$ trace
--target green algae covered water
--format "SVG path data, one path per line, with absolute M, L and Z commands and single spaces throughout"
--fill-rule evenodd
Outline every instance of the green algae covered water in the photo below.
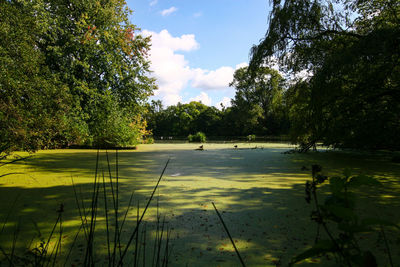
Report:
M 288 154 L 282 153 L 293 148 L 289 145 L 274 143 L 203 144 L 204 150 L 197 150 L 198 144 L 162 144 L 140 145 L 137 150 L 122 150 L 118 151 L 119 205 L 121 221 L 124 216 L 132 193 L 133 198 L 121 236 L 122 250 L 136 224 L 137 205 L 141 213 L 168 159 L 169 164 L 144 218 L 146 223 L 147 257 L 153 259 L 154 240 L 157 235 L 156 217 L 165 218 L 165 225 L 171 231 L 170 238 L 169 262 L 171 266 L 240 266 L 240 262 L 210 202 L 215 202 L 247 266 L 266 266 L 287 265 L 291 258 L 313 244 L 317 225 L 309 220 L 311 208 L 304 200 L 304 182 L 311 178 L 310 171 L 302 170 L 313 164 L 321 164 L 326 175 L 340 174 L 347 167 L 355 174 L 363 173 L 373 175 L 385 185 L 377 190 L 366 189 L 360 193 L 359 211 L 376 217 L 389 219 L 395 223 L 400 223 L 400 164 L 392 163 L 388 153 L 366 153 L 323 150 L 317 153 L 299 154 Z M 85 255 L 85 239 L 83 230 L 74 241 L 82 222 L 77 205 L 73 183 L 80 203 L 88 210 L 93 196 L 93 185 L 96 169 L 97 150 L 41 150 L 26 160 L 0 167 L 0 216 L 2 231 L 0 237 L 0 246 L 9 256 L 14 246 L 14 254 L 21 258 L 47 239 L 58 217 L 57 210 L 63 205 L 61 242 L 62 246 L 58 263 L 63 263 L 73 242 L 74 246 L 66 266 L 78 266 L 83 264 Z M 95 243 L 96 266 L 108 265 L 103 191 L 99 196 Z M 365 236 L 366 244 L 379 255 L 383 255 L 381 261 L 383 265 L 387 263 L 383 244 L 374 242 L 380 237 Z M 109 179 L 109 171 L 105 152 L 100 150 L 97 177 Z M 115 151 L 109 151 L 110 175 L 115 179 L 117 172 Z M 400 249 L 395 233 L 388 232 L 393 251 Z M 107 190 L 107 204 L 112 207 L 111 190 Z M 302 263 L 302 265 L 322 264 L 316 260 Z M 333 259 L 325 259 L 324 265 L 334 265 Z M 48 246 L 56 246 L 58 236 Z M 395 261 L 399 262 L 399 256 L 393 252 Z M 133 260 L 132 251 L 126 260 Z M 3 262 L 7 262 L 3 253 L 0 258 Z M 151 266 L 151 259 L 144 264 Z M 321 195 L 327 190 L 322 188 Z

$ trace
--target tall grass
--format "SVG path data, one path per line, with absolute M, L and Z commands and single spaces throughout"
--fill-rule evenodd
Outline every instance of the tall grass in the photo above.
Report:
M 60 205 L 57 211 L 57 217 L 47 238 L 43 238 L 36 224 L 38 236 L 41 240 L 35 247 L 30 249 L 28 254 L 16 255 L 16 244 L 20 234 L 20 222 L 15 227 L 11 248 L 7 249 L 0 246 L 0 254 L 4 259 L 0 263 L 5 260 L 9 266 L 18 266 L 25 264 L 36 266 L 75 266 L 70 258 L 83 248 L 77 245 L 79 240 L 83 239 L 84 253 L 81 260 L 80 266 L 96 266 L 100 261 L 104 262 L 104 256 L 97 252 L 102 245 L 106 247 L 106 266 L 121 266 L 125 265 L 142 266 L 168 266 L 170 253 L 170 230 L 164 216 L 162 221 L 158 209 L 158 201 L 153 253 L 149 254 L 148 246 L 149 238 L 148 224 L 143 222 L 147 211 L 162 179 L 169 162 L 167 161 L 161 174 L 141 214 L 140 210 L 139 201 L 137 201 L 136 223 L 133 229 L 126 223 L 129 218 L 129 212 L 132 208 L 134 200 L 134 193 L 131 194 L 127 207 L 122 211 L 120 204 L 120 185 L 118 169 L 118 149 L 115 153 L 115 176 L 112 175 L 109 154 L 106 150 L 106 172 L 102 168 L 100 161 L 100 152 L 98 149 L 96 159 L 96 165 L 89 205 L 85 204 L 85 198 L 80 187 L 76 185 L 74 180 L 71 176 L 72 186 L 80 224 L 70 244 L 63 244 L 63 234 L 64 228 L 63 224 L 64 204 Z M 18 198 L 16 198 L 4 221 L 0 231 L 1 235 Z M 99 225 L 105 228 L 105 235 L 99 231 Z M 128 239 L 122 237 L 124 231 L 128 232 Z M 99 219 L 100 215 L 104 215 L 104 219 Z

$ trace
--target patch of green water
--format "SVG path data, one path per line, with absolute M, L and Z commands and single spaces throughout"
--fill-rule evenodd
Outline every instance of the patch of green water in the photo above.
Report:
M 150 207 L 144 218 L 149 225 L 148 238 L 154 237 L 156 231 L 149 226 L 156 221 L 157 209 L 166 219 L 168 227 L 172 230 L 171 238 L 172 250 L 170 261 L 173 266 L 239 266 L 239 262 L 211 204 L 215 202 L 225 221 L 244 260 L 248 266 L 275 266 L 279 260 L 284 266 L 295 255 L 312 245 L 317 226 L 309 220 L 310 208 L 304 200 L 304 183 L 310 176 L 310 172 L 301 170 L 303 166 L 308 167 L 312 164 L 320 164 L 328 175 L 337 174 L 349 167 L 353 172 L 373 175 L 384 183 L 384 187 L 378 190 L 361 192 L 360 211 L 399 223 L 400 191 L 398 180 L 400 172 L 400 164 L 392 163 L 386 154 L 365 154 L 352 152 L 328 151 L 305 154 L 282 154 L 293 147 L 285 144 L 247 143 L 231 144 L 204 144 L 204 151 L 195 150 L 200 144 L 181 144 L 164 144 L 140 145 L 137 150 L 119 151 L 118 172 L 120 185 L 119 189 L 121 214 L 126 210 L 131 193 L 135 194 L 133 208 L 139 204 L 142 211 L 167 160 L 170 162 Z M 56 220 L 58 206 L 63 202 L 65 209 L 63 216 L 63 254 L 67 251 L 80 224 L 80 219 L 72 184 L 73 179 L 80 199 L 85 199 L 88 206 L 92 196 L 96 162 L 96 150 L 50 150 L 36 152 L 30 159 L 0 168 L 0 220 L 4 221 L 15 199 L 16 203 L 11 212 L 4 230 L 0 237 L 1 248 L 11 248 L 15 229 L 19 229 L 17 248 L 22 252 L 39 233 L 44 237 L 48 235 Z M 105 262 L 106 252 L 104 212 L 98 214 L 96 254 L 100 265 Z M 124 229 L 123 240 L 127 240 L 136 223 L 136 208 L 130 209 Z M 81 237 L 71 259 L 78 266 L 84 256 L 81 247 L 84 242 Z M 99 174 L 108 177 L 108 171 L 105 151 L 100 152 Z M 111 151 L 109 155 L 112 177 L 116 175 L 115 152 Z M 399 248 L 394 237 L 390 241 L 393 248 Z M 383 244 L 377 244 L 379 253 L 384 250 Z M 38 241 L 36 237 L 30 245 L 31 249 Z M 111 196 L 108 190 L 109 206 Z

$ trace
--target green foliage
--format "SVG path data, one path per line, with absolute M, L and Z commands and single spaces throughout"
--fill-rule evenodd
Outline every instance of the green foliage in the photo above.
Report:
M 321 175 L 322 168 L 317 165 L 312 165 L 313 180 L 306 183 L 306 201 L 309 203 L 314 202 L 315 208 L 312 212 L 311 219 L 317 223 L 319 227 L 323 228 L 328 239 L 322 239 L 317 235 L 315 244 L 309 249 L 293 258 L 291 264 L 310 258 L 328 254 L 334 254 L 338 264 L 341 266 L 377 266 L 375 257 L 371 250 L 365 250 L 357 243 L 357 235 L 361 233 L 375 233 L 379 231 L 384 234 L 383 226 L 400 229 L 398 225 L 387 221 L 375 218 L 369 218 L 364 215 L 362 220 L 355 210 L 357 195 L 357 190 L 362 186 L 373 186 L 378 187 L 382 184 L 372 177 L 364 175 L 352 176 L 350 170 L 345 170 L 342 176 L 328 177 Z M 330 193 L 322 204 L 319 199 L 317 193 L 318 186 L 323 184 L 329 180 Z M 338 230 L 336 235 L 329 227 L 334 224 Z M 379 230 L 375 228 L 380 226 Z M 390 260 L 391 255 L 388 254 Z
M 248 141 L 255 141 L 256 139 L 256 135 L 252 134 L 253 135 L 248 135 L 247 138 Z
M 191 142 L 206 142 L 206 136 L 205 134 L 201 132 L 197 132 L 196 134 L 192 135 L 190 134 L 188 137 L 188 141 Z
M 142 143 L 147 144 L 153 144 L 154 142 L 154 138 L 150 136 L 147 136 L 143 138 Z
M 278 135 L 286 132 L 288 127 L 287 114 L 284 107 L 283 91 L 284 87 L 284 80 L 277 71 L 269 68 L 260 68 L 254 78 L 247 68 L 237 69 L 234 75 L 234 79 L 230 85 L 236 87 L 236 92 L 235 99 L 232 100 L 232 107 L 227 108 L 223 107 L 221 111 L 214 107 L 209 107 L 198 102 L 191 102 L 188 104 L 183 104 L 179 103 L 175 106 L 170 106 L 163 110 L 161 102 L 154 101 L 148 106 L 149 114 L 147 118 L 149 125 L 155 136 L 186 136 L 192 132 L 200 131 L 205 133 L 208 136 L 245 136 L 255 133 L 258 135 Z
M 234 117 L 233 123 L 235 128 L 239 129 L 239 135 L 247 135 L 255 132 L 260 135 L 273 134 L 280 134 L 285 132 L 287 125 L 286 114 L 282 100 L 283 91 L 285 87 L 284 80 L 277 71 L 266 67 L 260 67 L 251 73 L 246 66 L 235 71 L 234 75 L 234 79 L 230 85 L 236 88 L 236 92 L 235 97 L 232 102 L 231 112 Z
M 211 136 L 219 135 L 220 133 L 222 116 L 222 112 L 214 107 L 210 107 L 198 102 L 193 101 L 187 104 L 183 104 L 179 103 L 175 106 L 170 106 L 164 110 L 160 102 L 154 102 L 148 106 L 149 111 L 147 119 L 150 128 L 155 136 L 187 136 L 192 132 L 204 132 L 206 135 Z
M 281 68 L 292 76 L 302 71 L 309 74 L 301 79 L 292 79 L 292 86 L 287 92 L 285 98 L 288 103 L 292 140 L 306 148 L 319 141 L 335 147 L 378 148 L 400 149 L 399 143 L 395 141 L 400 132 L 400 126 L 397 115 L 400 111 L 399 97 L 400 57 L 399 29 L 400 3 L 396 0 L 357 1 L 343 0 L 336 1 L 308 0 L 304 1 L 276 0 L 273 4 L 268 30 L 264 39 L 259 45 L 253 47 L 250 67 L 253 71 L 277 59 Z
M 0 66 L 0 122 L 0 152 L 8 153 L 14 150 L 20 149 L 31 151 L 41 147 L 52 147 L 62 145 L 70 140 L 62 135 L 71 127 L 65 115 L 71 111 L 69 107 L 72 98 L 68 95 L 68 89 L 66 85 L 59 81 L 59 74 L 51 71 L 46 65 L 43 53 L 37 48 L 38 38 L 36 34 L 42 32 L 30 9 L 21 3 L 13 1 L 0 1 Z
M 106 105 L 102 105 L 104 109 L 92 115 L 93 125 L 90 125 L 94 134 L 93 145 L 103 147 L 111 146 L 113 147 L 118 146 L 122 146 L 124 147 L 132 145 L 137 144 L 140 139 L 140 128 L 135 126 L 129 116 L 124 115 L 129 114 L 129 110 L 119 110 L 118 105 L 117 105 L 111 101 Z
M 136 119 L 143 114 L 145 101 L 156 87 L 153 78 L 149 78 L 149 65 L 147 53 L 150 46 L 150 40 L 135 33 L 139 30 L 128 19 L 130 12 L 124 1 L 115 1 L 87 3 L 80 1 L 56 1 L 37 0 L 33 1 L 1 1 L 0 36 L 0 62 L 3 67 L 0 71 L 0 121 L 2 125 L 0 136 L 0 151 L 10 151 L 18 149 L 28 150 L 77 144 L 103 144 L 108 143 L 122 146 L 136 144 L 139 140 L 138 135 L 142 130 Z

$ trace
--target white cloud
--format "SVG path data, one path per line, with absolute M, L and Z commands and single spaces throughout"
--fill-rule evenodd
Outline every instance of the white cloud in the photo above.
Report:
M 177 11 L 178 9 L 175 7 L 171 7 L 171 8 L 163 10 L 160 12 L 162 16 L 168 16 Z
M 198 18 L 202 16 L 203 15 L 202 12 L 196 12 L 198 13 L 194 13 L 193 16 L 194 18 Z
M 227 97 L 223 97 L 223 99 L 215 105 L 215 107 L 221 110 L 222 108 L 221 104 L 226 108 L 231 106 L 231 98 Z
M 145 30 L 141 33 L 146 36 L 151 36 L 152 44 L 150 53 L 151 69 L 155 78 L 157 79 L 159 90 L 155 90 L 155 95 L 162 99 L 165 105 L 172 105 L 183 100 L 179 95 L 180 91 L 185 87 L 193 75 L 184 56 L 175 52 L 178 51 L 191 51 L 196 49 L 200 46 L 196 41 L 194 35 L 183 35 L 179 37 L 172 37 L 166 29 L 158 33 Z
M 285 78 L 288 84 L 292 85 L 299 81 L 303 81 L 308 79 L 312 77 L 313 76 L 313 72 L 309 70 L 305 69 L 302 70 L 297 72 L 290 72 L 288 73 L 281 69 L 279 65 L 279 60 L 276 56 L 273 56 L 269 57 L 264 65 L 266 67 L 268 67 L 277 71 L 281 76 Z M 291 54 L 291 52 L 285 55 L 290 58 Z
M 152 32 L 150 31 L 144 30 L 142 33 L 147 36 L 152 36 L 152 51 L 161 48 L 167 48 L 174 51 L 190 51 L 198 49 L 199 45 L 195 39 L 195 35 L 191 34 L 183 35 L 180 37 L 173 37 L 167 30 L 163 30 L 159 33 Z
M 244 62 L 241 63 L 236 65 L 235 70 L 236 68 L 236 70 L 244 67 L 248 67 L 249 66 L 248 63 Z
M 313 76 L 313 72 L 309 70 L 305 69 L 304 69 L 300 71 L 296 73 L 295 73 L 294 77 L 296 77 L 293 79 L 303 81 L 308 79 L 312 77 Z
M 168 94 L 164 96 L 162 100 L 163 104 L 164 105 L 168 106 L 177 104 L 179 102 L 183 103 L 182 102 L 182 97 L 178 94 Z
M 226 89 L 232 81 L 234 72 L 239 68 L 249 66 L 244 62 L 236 65 L 235 69 L 231 67 L 221 67 L 213 71 L 206 70 L 200 69 L 194 69 L 195 75 L 191 85 L 196 88 L 210 90 Z
M 182 35 L 178 37 L 172 36 L 166 29 L 158 33 L 145 30 L 141 33 L 145 36 L 152 36 L 150 56 L 152 75 L 156 78 L 159 89 L 155 91 L 155 98 L 162 99 L 165 105 L 172 105 L 182 101 L 182 91 L 189 86 L 203 90 L 227 90 L 229 84 L 233 79 L 234 68 L 225 66 L 219 68 L 215 70 L 207 70 L 199 68 L 191 68 L 184 55 L 179 53 L 179 51 L 188 52 L 196 50 L 200 47 L 193 34 Z M 195 100 L 202 100 L 202 103 L 207 104 L 211 103 L 211 99 L 206 93 L 202 92 Z
M 154 0 L 150 2 L 149 5 L 152 6 L 156 5 L 158 2 L 158 0 Z
M 209 97 L 207 93 L 203 92 L 201 92 L 200 95 L 196 96 L 197 97 L 191 98 L 190 97 L 189 102 L 194 101 L 200 102 L 205 105 L 210 106 L 212 101 L 210 97 Z
M 216 70 L 212 71 L 200 69 L 195 69 L 194 72 L 195 75 L 191 85 L 196 88 L 204 89 L 208 90 L 217 89 L 223 89 L 227 88 L 232 80 L 233 75 L 235 70 L 231 67 L 221 67 Z
M 266 67 L 268 67 L 272 69 L 277 70 L 282 76 L 283 74 L 280 69 L 279 65 L 279 61 L 277 57 L 273 56 L 272 56 L 267 59 Z

